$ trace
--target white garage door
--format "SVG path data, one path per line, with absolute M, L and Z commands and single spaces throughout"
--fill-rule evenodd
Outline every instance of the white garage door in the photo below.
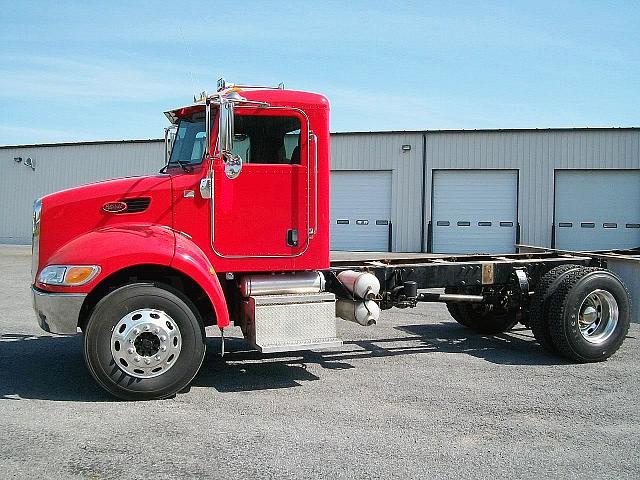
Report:
M 472 170 L 440 170 L 433 172 L 432 251 L 436 253 L 510 253 L 515 251 L 517 224 L 517 194 L 518 176 L 515 170 L 492 171 Z
M 573 250 L 601 250 L 640 247 L 640 171 L 569 170 L 556 172 L 555 183 L 555 248 Z
M 331 177 L 331 250 L 361 251 L 387 251 L 389 247 L 389 234 L 391 226 L 391 171 L 333 171 Z

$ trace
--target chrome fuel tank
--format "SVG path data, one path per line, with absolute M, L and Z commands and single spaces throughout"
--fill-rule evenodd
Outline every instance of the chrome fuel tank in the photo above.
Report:
M 319 293 L 325 290 L 325 279 L 323 273 L 316 271 L 303 271 L 301 272 L 244 275 L 239 281 L 239 285 L 242 296 L 246 298 L 253 296 L 286 294 L 306 294 Z

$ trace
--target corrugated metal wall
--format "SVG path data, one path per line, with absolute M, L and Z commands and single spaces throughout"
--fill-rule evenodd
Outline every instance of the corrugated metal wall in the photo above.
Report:
M 517 169 L 519 173 L 519 194 L 518 217 L 521 227 L 521 243 L 550 246 L 553 217 L 554 173 L 555 169 L 640 169 L 640 129 L 563 129 L 555 130 L 454 131 L 333 134 L 331 140 L 332 170 L 386 170 L 392 172 L 392 201 L 393 247 L 395 251 L 420 251 L 423 231 L 427 234 L 431 211 L 431 187 L 434 169 Z M 152 173 L 163 165 L 163 143 L 158 141 L 144 141 L 10 148 L 0 148 L 0 242 L 21 243 L 30 241 L 31 210 L 34 199 L 47 193 L 80 184 L 112 177 Z M 422 224 L 423 139 L 426 145 L 425 225 Z M 17 156 L 34 158 L 37 163 L 35 172 L 12 159 Z M 402 145 L 411 145 L 411 151 L 402 151 Z
M 431 192 L 432 169 L 519 169 L 519 192 L 518 217 L 521 228 L 520 243 L 541 246 L 551 246 L 554 203 L 554 170 L 559 169 L 640 169 L 640 129 L 592 129 L 588 130 L 545 130 L 454 132 L 426 132 L 427 192 Z M 431 218 L 430 202 L 427 201 L 426 221 Z
M 416 252 L 421 249 L 421 233 L 422 163 L 423 139 L 421 133 L 397 134 L 334 134 L 331 138 L 331 170 L 386 170 L 392 172 L 392 223 L 393 227 L 392 246 L 394 251 Z M 411 151 L 402 151 L 402 145 L 411 145 Z
M 51 146 L 38 146 L 0 149 L 0 243 L 30 243 L 33 201 L 43 195 L 74 186 L 109 178 L 156 173 L 164 164 L 164 143 L 157 141 L 139 142 L 98 143 Z M 36 165 L 34 170 L 24 165 L 26 158 L 34 159 Z M 15 157 L 22 157 L 22 162 L 13 161 Z

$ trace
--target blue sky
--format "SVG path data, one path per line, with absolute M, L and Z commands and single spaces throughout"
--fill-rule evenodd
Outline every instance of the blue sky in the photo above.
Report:
M 190 2 L 40 2 L 0 0 L 0 144 L 9 144 L 160 137 L 167 122 L 161 111 L 188 103 L 195 92 L 214 90 L 217 77 L 244 83 L 275 84 L 284 80 L 287 87 L 324 93 L 332 102 L 332 131 L 599 126 L 640 126 L 640 1 L 418 2 L 365 1 Z

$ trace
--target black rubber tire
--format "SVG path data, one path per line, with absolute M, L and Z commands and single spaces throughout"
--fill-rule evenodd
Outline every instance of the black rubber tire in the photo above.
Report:
M 629 293 L 622 281 L 610 271 L 596 268 L 583 268 L 570 272 L 563 278 L 555 292 L 550 297 L 548 324 L 552 340 L 559 354 L 567 358 L 581 363 L 596 362 L 604 361 L 616 352 L 622 344 L 628 332 L 631 314 L 631 303 Z M 585 298 L 596 289 L 602 289 L 613 295 L 618 307 L 618 322 L 610 337 L 601 344 L 594 344 L 589 342 L 581 335 L 577 319 L 581 306 Z
M 84 357 L 89 370 L 100 386 L 112 395 L 125 400 L 146 400 L 167 398 L 173 396 L 188 385 L 197 373 L 203 361 L 206 347 L 204 325 L 197 310 L 190 300 L 178 291 L 166 285 L 160 284 L 137 283 L 123 286 L 106 295 L 95 307 L 90 317 L 84 332 Z M 182 349 L 174 365 L 165 373 L 157 377 L 141 379 L 128 375 L 116 364 L 111 353 L 111 332 L 120 319 L 131 312 L 142 308 L 152 308 L 165 311 L 176 323 L 182 336 Z
M 460 305 L 457 303 L 446 303 L 446 306 L 449 313 L 454 320 L 459 323 L 463 325 L 469 327 L 463 322 L 465 321 L 463 316 L 458 307 Z
M 516 311 L 510 312 L 503 311 L 498 313 L 486 306 L 464 303 L 452 303 L 446 303 L 449 312 L 453 319 L 465 327 L 484 333 L 494 334 L 511 330 L 518 322 Z M 446 288 L 444 293 L 463 293 L 455 288 Z
M 488 334 L 493 334 L 505 332 L 511 330 L 518 322 L 517 311 L 506 311 L 496 312 L 486 305 L 459 303 L 457 306 L 462 318 L 461 323 L 471 329 Z
M 446 303 L 447 310 L 453 319 L 460 324 L 468 328 L 473 328 L 466 323 L 466 318 L 459 307 L 461 305 L 458 303 Z M 450 294 L 461 293 L 457 288 L 448 287 L 444 289 L 446 294 Z
M 573 270 L 581 268 L 581 265 L 569 264 L 565 264 L 556 267 L 543 275 L 535 289 L 531 302 L 531 307 L 529 313 L 529 325 L 535 338 L 542 347 L 551 353 L 557 353 L 550 334 L 547 319 L 548 314 L 549 298 L 558 287 L 563 276 Z

